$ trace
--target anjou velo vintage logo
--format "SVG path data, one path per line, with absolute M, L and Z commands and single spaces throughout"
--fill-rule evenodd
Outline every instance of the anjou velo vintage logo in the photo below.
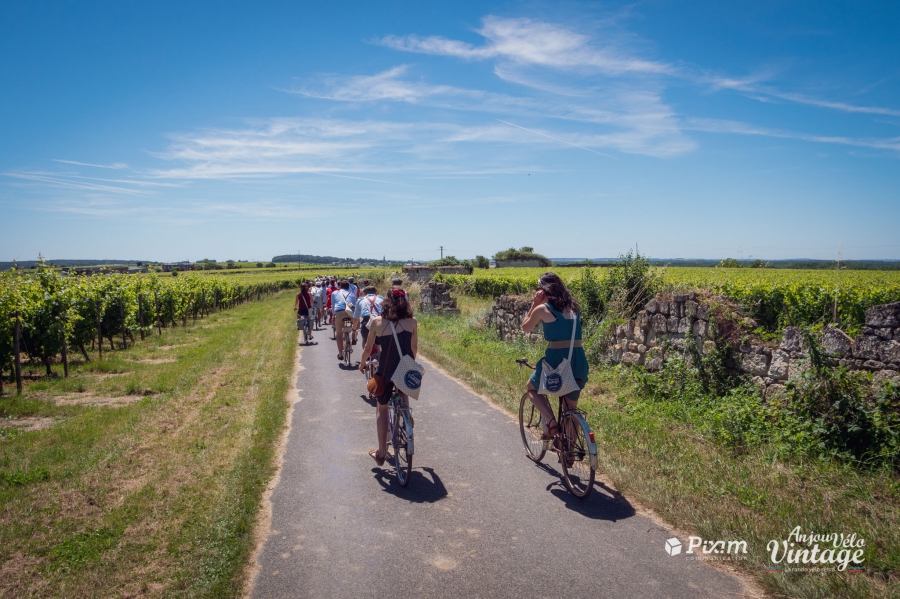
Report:
M 790 533 L 787 539 L 769 541 L 766 548 L 771 564 L 784 564 L 784 570 L 793 572 L 834 570 L 841 571 L 859 571 L 863 570 L 865 540 L 854 533 L 847 535 L 843 533 L 813 533 L 805 534 L 800 526 L 796 526 Z M 778 571 L 783 568 L 771 565 L 766 571 Z

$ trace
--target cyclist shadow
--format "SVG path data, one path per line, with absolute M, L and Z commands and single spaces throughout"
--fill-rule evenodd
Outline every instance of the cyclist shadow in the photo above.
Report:
M 345 365 L 342 361 L 338 365 L 341 370 L 350 371 L 358 370 L 359 366 L 358 362 L 354 365 L 349 366 Z
M 360 396 L 364 401 L 370 405 L 370 406 L 375 407 L 377 406 L 377 400 L 373 399 L 370 399 L 367 394 L 361 394 Z
M 383 487 L 383 491 L 414 503 L 434 503 L 446 497 L 448 493 L 441 479 L 431 467 L 413 468 L 408 486 L 404 488 L 400 486 L 394 473 L 390 470 L 375 466 L 372 471 L 377 482 Z M 430 479 L 421 472 L 426 472 L 430 475 Z
M 595 481 L 591 494 L 586 499 L 580 499 L 571 494 L 566 486 L 561 473 L 544 463 L 535 464 L 558 479 L 547 486 L 548 491 L 563 502 L 567 508 L 591 519 L 606 520 L 614 522 L 632 517 L 636 514 L 634 507 L 618 492 L 599 481 Z

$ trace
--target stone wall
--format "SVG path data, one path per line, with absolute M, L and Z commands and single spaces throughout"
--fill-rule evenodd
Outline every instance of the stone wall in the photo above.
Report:
M 403 266 L 403 275 L 411 282 L 426 282 L 431 280 L 434 275 L 438 273 L 451 274 L 471 274 L 473 269 L 463 266 L 446 266 L 438 267 L 416 266 Z
M 543 334 L 540 324 L 532 332 L 527 334 L 522 331 L 522 324 L 532 304 L 532 299 L 519 296 L 501 296 L 495 299 L 495 302 L 485 319 L 486 326 L 496 329 L 500 338 L 505 341 L 511 341 L 517 338 L 527 338 L 533 340 L 543 340 Z
M 610 347 L 609 356 L 613 363 L 643 365 L 650 370 L 660 370 L 666 358 L 665 351 L 685 352 L 685 343 L 695 343 L 703 354 L 711 347 L 709 318 L 710 306 L 692 293 L 665 298 L 659 297 L 651 300 L 635 318 L 617 327 L 614 340 Z M 855 340 L 837 328 L 830 326 L 825 329 L 822 340 L 825 351 L 835 362 L 854 370 L 866 370 L 874 372 L 876 381 L 897 376 L 900 371 L 900 302 L 870 308 L 867 312 L 865 326 Z M 766 387 L 767 393 L 782 390 L 784 382 L 802 372 L 808 362 L 808 356 L 801 331 L 795 327 L 786 327 L 779 344 L 767 344 L 760 341 L 743 343 L 738 349 L 742 370 L 753 377 L 757 383 Z
M 650 370 L 661 370 L 668 352 L 685 355 L 687 343 L 694 343 L 704 355 L 712 348 L 710 318 L 714 317 L 711 305 L 696 293 L 654 297 L 632 320 L 617 326 L 608 353 L 610 362 L 643 366 Z M 870 308 L 866 314 L 866 325 L 853 340 L 837 327 L 828 326 L 822 334 L 823 349 L 834 362 L 853 370 L 873 371 L 875 382 L 900 376 L 900 302 Z M 808 354 L 801 331 L 795 327 L 786 327 L 779 342 L 748 341 L 737 347 L 741 368 L 769 393 L 780 391 L 786 381 L 802 372 L 808 363 Z M 531 298 L 512 296 L 497 297 L 485 320 L 487 326 L 496 329 L 500 338 L 507 342 L 522 337 L 538 341 L 543 339 L 540 326 L 528 335 L 522 332 L 521 325 L 531 305 Z M 736 324 L 746 333 L 755 328 L 755 323 L 735 312 Z
M 435 312 L 442 314 L 459 314 L 460 310 L 457 307 L 456 299 L 452 298 L 445 284 L 441 282 L 432 281 L 425 284 L 422 288 L 420 294 L 420 311 L 424 313 Z

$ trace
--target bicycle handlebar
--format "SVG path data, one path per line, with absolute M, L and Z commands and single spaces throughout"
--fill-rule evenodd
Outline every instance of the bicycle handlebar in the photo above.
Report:
M 535 367 L 528 363 L 528 362 L 527 358 L 521 358 L 516 360 L 516 362 L 519 366 L 520 371 L 522 366 L 525 366 L 532 370 L 535 370 Z

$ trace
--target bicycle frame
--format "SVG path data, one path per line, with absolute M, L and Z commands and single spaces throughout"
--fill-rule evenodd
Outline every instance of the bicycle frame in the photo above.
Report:
M 404 421 L 408 423 L 407 434 L 407 455 L 413 456 L 414 450 L 413 427 L 410 418 L 411 409 L 408 405 L 404 405 L 402 396 L 395 392 L 392 396 L 388 404 L 389 443 L 392 443 L 395 423 L 394 418 L 396 410 L 404 411 L 406 415 Z
M 550 397 L 556 397 L 558 404 L 556 422 L 561 424 L 566 416 L 570 415 L 578 420 L 584 430 L 589 431 L 587 439 L 590 456 L 590 465 L 595 471 L 598 467 L 598 460 L 596 444 L 594 440 L 594 434 L 591 428 L 588 424 L 583 412 L 577 408 L 564 409 L 565 402 L 563 397 L 556 396 L 548 396 L 548 402 Z M 544 442 L 544 450 L 548 449 L 559 455 L 561 453 L 548 440 Z M 523 365 L 533 370 L 535 368 L 529 364 L 525 359 L 516 360 L 519 366 L 519 371 Z M 542 427 L 544 435 L 549 432 L 547 422 L 542 418 Z

